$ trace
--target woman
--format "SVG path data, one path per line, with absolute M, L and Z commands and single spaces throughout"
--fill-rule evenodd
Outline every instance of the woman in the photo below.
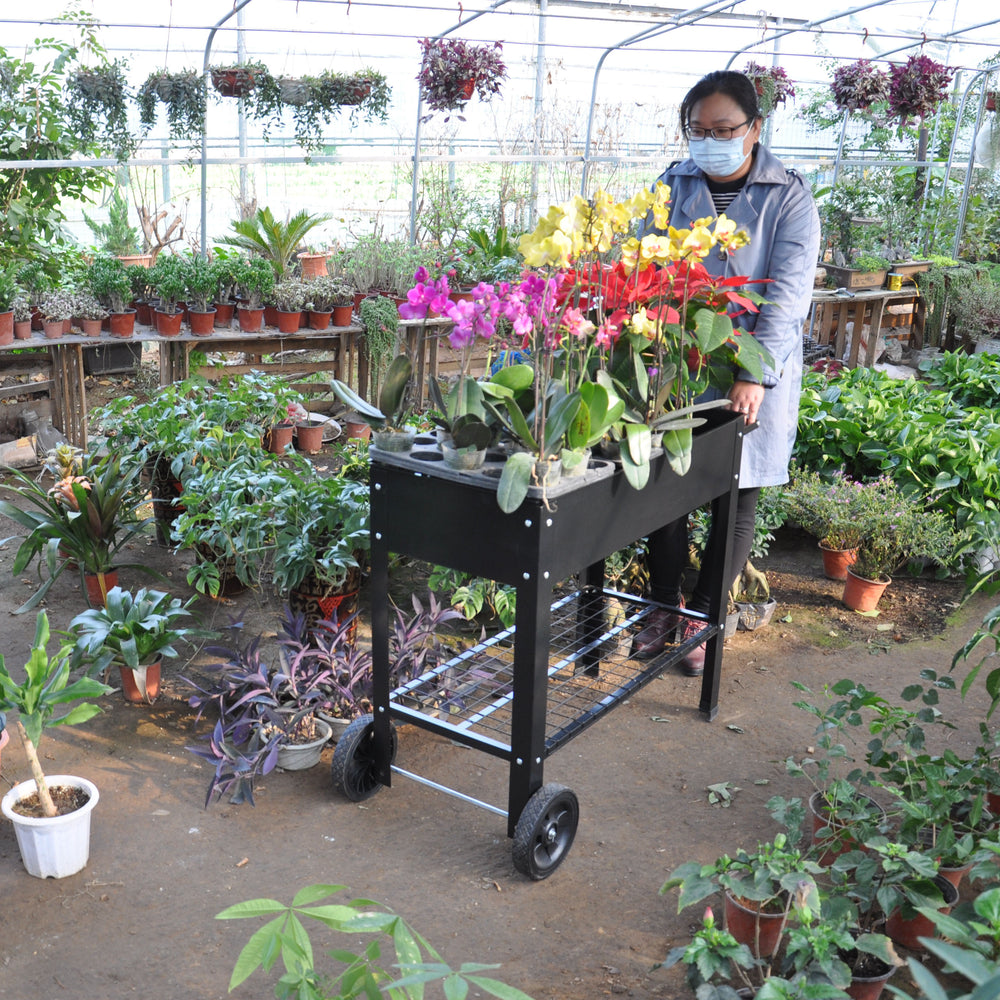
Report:
M 694 219 L 724 214 L 749 233 L 750 243 L 727 258 L 712 255 L 702 262 L 711 273 L 770 280 L 757 288 L 768 301 L 757 314 L 740 317 L 736 322 L 752 332 L 775 361 L 760 381 L 740 369 L 728 394 L 729 408 L 743 415 L 745 423 L 760 425 L 744 438 L 733 544 L 724 584 L 731 585 L 748 557 L 753 539 L 756 506 L 761 487 L 785 483 L 796 430 L 801 381 L 803 324 L 809 309 L 820 238 L 819 219 L 808 184 L 758 143 L 763 121 L 753 83 L 740 72 L 716 71 L 702 78 L 686 95 L 680 107 L 680 124 L 689 144 L 690 158 L 668 168 L 659 179 L 671 187 L 671 225 L 686 228 Z M 651 595 L 658 603 L 681 606 L 681 581 L 688 551 L 686 517 L 659 530 L 649 537 Z M 677 617 L 659 609 L 650 615 L 650 624 L 634 638 L 632 656 L 645 659 L 661 652 L 672 639 Z M 705 614 L 721 582 L 700 573 L 687 608 Z M 702 674 L 706 650 L 703 643 L 681 661 L 682 672 L 691 677 Z M 725 541 L 712 528 L 703 565 L 711 566 L 711 553 Z M 695 622 L 685 623 L 687 635 L 700 628 Z

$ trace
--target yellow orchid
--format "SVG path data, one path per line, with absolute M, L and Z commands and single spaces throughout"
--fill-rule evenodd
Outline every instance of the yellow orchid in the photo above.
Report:
M 651 340 L 657 339 L 658 321 L 655 317 L 648 315 L 645 307 L 639 307 L 627 320 L 629 328 L 634 332 Z

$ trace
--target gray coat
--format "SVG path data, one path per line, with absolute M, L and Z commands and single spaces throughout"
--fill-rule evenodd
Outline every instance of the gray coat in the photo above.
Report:
M 740 325 L 750 330 L 775 360 L 774 371 L 766 371 L 763 383 L 767 388 L 758 416 L 758 428 L 744 438 L 740 488 L 778 485 L 788 480 L 788 467 L 795 438 L 801 382 L 803 325 L 809 311 L 820 238 L 819 219 L 808 183 L 786 167 L 764 147 L 759 145 L 747 182 L 725 214 L 750 234 L 750 245 L 735 251 L 727 261 L 713 253 L 702 262 L 711 273 L 773 279 L 769 283 L 749 286 L 769 300 L 758 313 L 738 318 Z M 669 168 L 658 178 L 671 186 L 671 225 L 686 229 L 693 220 L 716 215 L 703 172 L 689 159 Z M 756 381 L 745 372 L 741 377 Z

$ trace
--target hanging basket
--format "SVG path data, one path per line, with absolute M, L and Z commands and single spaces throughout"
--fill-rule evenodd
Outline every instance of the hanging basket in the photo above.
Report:
M 253 91 L 256 85 L 255 74 L 253 70 L 237 67 L 217 69 L 211 70 L 211 74 L 213 86 L 220 96 L 228 98 L 241 98 Z
M 287 77 L 279 77 L 277 81 L 282 103 L 295 107 L 305 106 L 309 101 L 310 89 L 307 83 L 302 79 Z

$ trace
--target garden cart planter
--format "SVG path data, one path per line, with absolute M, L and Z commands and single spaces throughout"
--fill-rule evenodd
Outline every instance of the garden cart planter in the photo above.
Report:
M 371 574 L 374 713 L 355 721 L 336 749 L 333 765 L 334 786 L 354 801 L 369 797 L 398 772 L 506 817 L 516 868 L 534 879 L 546 878 L 561 863 L 572 843 L 578 815 L 576 796 L 570 790 L 543 780 L 544 759 L 701 643 L 708 642 L 699 708 L 711 719 L 717 711 L 726 598 L 724 587 L 714 596 L 708 616 L 670 609 L 679 623 L 696 621 L 699 630 L 651 661 L 631 659 L 632 635 L 641 629 L 657 604 L 604 589 L 604 559 L 630 542 L 710 501 L 727 542 L 718 558 L 726 560 L 732 540 L 730 516 L 738 483 L 743 421 L 730 412 L 714 411 L 696 436 L 690 472 L 682 478 L 672 472 L 663 454 L 653 458 L 649 484 L 643 491 L 632 490 L 619 468 L 605 461 L 583 477 L 572 477 L 544 493 L 534 486 L 520 508 L 509 515 L 500 511 L 488 469 L 466 473 L 450 470 L 421 446 L 410 456 L 371 451 Z M 391 691 L 388 649 L 388 553 L 405 554 L 517 587 L 516 625 Z M 510 762 L 507 811 L 450 790 L 394 766 L 394 721 L 410 723 Z M 445 686 L 451 693 L 447 711 L 438 713 L 419 696 Z M 582 586 L 571 594 L 555 594 L 557 584 L 582 570 Z

